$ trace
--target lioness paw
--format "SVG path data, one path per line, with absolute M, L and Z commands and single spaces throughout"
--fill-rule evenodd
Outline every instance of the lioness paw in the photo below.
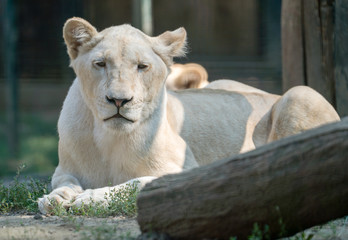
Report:
M 38 199 L 38 206 L 41 213 L 46 214 L 50 213 L 55 206 L 59 206 L 59 205 L 65 208 L 67 208 L 71 206 L 71 202 L 72 202 L 76 195 L 76 194 L 71 188 L 67 187 L 62 187 L 57 189 L 56 189 L 49 194 L 48 195 L 44 195 L 43 197 Z
M 109 187 L 104 187 L 106 188 L 92 189 L 88 189 L 86 190 L 82 193 L 76 196 L 75 201 L 71 204 L 76 207 L 81 207 L 87 205 L 98 203 L 98 204 L 107 205 L 107 195 L 109 192 Z

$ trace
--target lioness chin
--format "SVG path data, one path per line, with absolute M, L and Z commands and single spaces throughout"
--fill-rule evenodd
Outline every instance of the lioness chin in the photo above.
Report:
M 279 138 L 298 133 L 321 124 L 339 120 L 337 113 L 319 94 L 309 88 L 303 87 L 294 88 L 281 97 L 260 91 L 229 91 L 218 89 L 196 89 L 174 92 L 167 92 L 165 82 L 173 57 L 181 56 L 185 53 L 186 33 L 183 28 L 154 37 L 150 37 L 128 25 L 111 27 L 99 32 L 88 22 L 80 18 L 71 18 L 64 24 L 63 35 L 71 61 L 71 65 L 77 76 L 69 91 L 64 103 L 58 123 L 59 141 L 59 164 L 52 178 L 53 192 L 38 200 L 40 211 L 44 213 L 50 211 L 52 199 L 65 207 L 99 201 L 108 202 L 104 197 L 106 192 L 118 188 L 127 182 L 138 180 L 138 184 L 141 188 L 145 183 L 165 174 L 176 173 L 218 160 L 262 145 Z M 219 84 L 216 88 L 228 88 L 228 82 Z M 113 187 L 106 187 L 111 183 Z

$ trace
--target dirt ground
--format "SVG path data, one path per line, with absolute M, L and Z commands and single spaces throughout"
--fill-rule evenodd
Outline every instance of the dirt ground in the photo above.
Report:
M 135 239 L 140 233 L 139 227 L 135 218 L 116 217 L 104 218 L 69 217 L 64 217 L 33 215 L 2 215 L 0 218 L 0 240 L 45 239 L 63 240 L 72 239 Z M 314 234 L 313 240 L 343 240 L 348 239 L 348 217 L 332 221 L 322 226 L 317 226 L 305 231 L 305 235 L 302 233 L 297 234 L 298 238 L 291 238 L 298 240 L 307 240 L 309 234 Z
M 294 238 L 294 240 L 307 240 L 309 235 L 312 234 L 313 238 L 310 239 L 313 240 L 348 240 L 348 215 L 347 217 L 331 221 L 321 226 L 316 226 L 306 230 L 303 232 L 294 235 L 300 238 Z M 307 238 L 301 238 L 301 236 L 307 236 Z
M 135 218 L 114 217 L 110 218 L 97 218 L 75 217 L 63 217 L 49 216 L 49 217 L 38 215 L 12 215 L 8 216 L 0 216 L 0 240 L 45 239 L 59 240 L 76 239 L 134 239 L 140 234 L 140 230 Z

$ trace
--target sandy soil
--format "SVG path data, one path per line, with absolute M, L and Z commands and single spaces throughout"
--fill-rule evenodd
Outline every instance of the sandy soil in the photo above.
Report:
M 22 215 L 12 215 L 8 216 L 0 216 L 0 240 L 29 239 L 52 239 L 56 240 L 75 239 L 132 239 L 140 234 L 140 230 L 135 218 L 114 217 L 110 218 L 97 218 L 75 217 L 63 217 L 49 216 L 49 217 L 38 215 L 34 216 Z
M 39 239 L 52 239 L 56 240 L 79 239 L 135 239 L 140 233 L 139 227 L 135 218 L 116 217 L 104 218 L 69 217 L 64 217 L 33 215 L 2 215 L 0 218 L 0 240 Z M 343 240 L 348 239 L 348 217 L 330 222 L 322 226 L 314 227 L 305 231 L 305 235 L 314 234 L 313 240 Z M 303 233 L 298 233 L 298 239 L 305 239 Z

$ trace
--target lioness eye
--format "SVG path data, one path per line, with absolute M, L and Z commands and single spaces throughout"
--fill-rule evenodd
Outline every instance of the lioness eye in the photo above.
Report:
M 149 65 L 142 64 L 138 64 L 138 69 L 142 70 L 147 68 L 148 66 Z
M 100 67 L 105 67 L 106 65 L 107 64 L 103 61 L 98 61 L 100 62 L 96 62 L 95 64 Z

